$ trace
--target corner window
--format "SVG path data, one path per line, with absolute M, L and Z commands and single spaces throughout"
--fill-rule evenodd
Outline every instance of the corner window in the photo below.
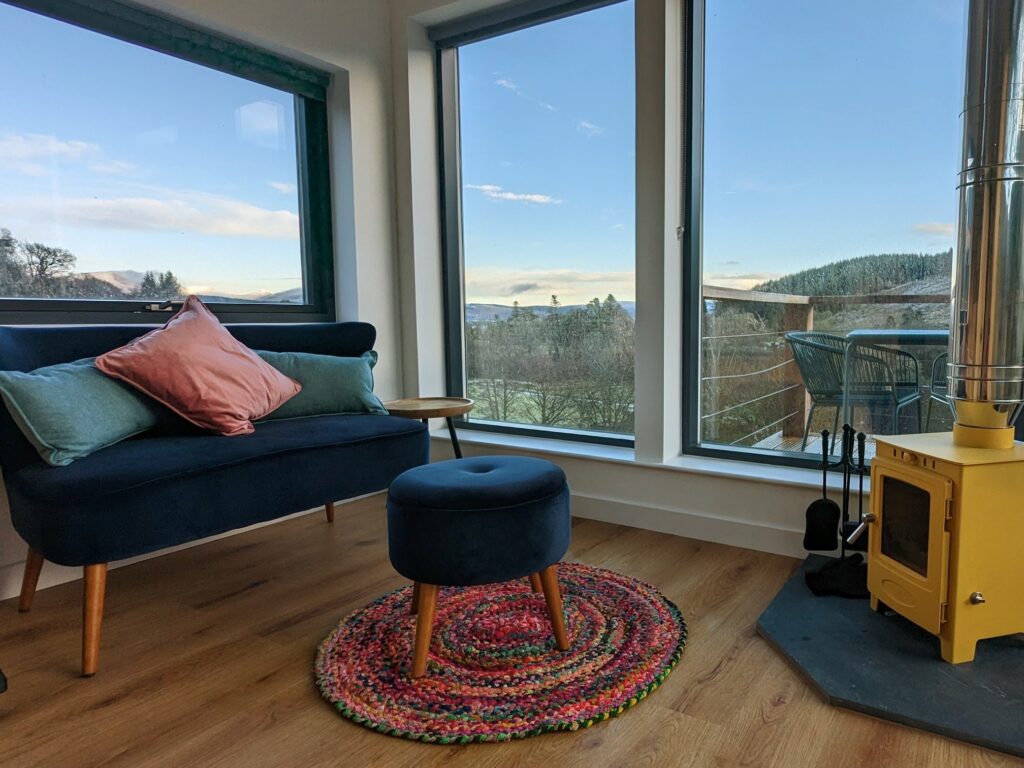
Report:
M 0 101 L 13 107 L 0 114 L 0 317 L 6 322 L 87 321 L 114 316 L 159 322 L 160 305 L 196 293 L 216 311 L 236 319 L 329 319 L 333 314 L 329 188 L 326 164 L 326 122 L 323 91 L 327 76 L 312 72 L 308 76 L 321 82 L 313 94 L 291 90 L 281 67 L 260 73 L 251 60 L 274 58 L 230 41 L 203 46 L 211 37 L 160 17 L 104 2 L 78 3 L 72 23 L 0 3 L 0 23 L 6 43 L 0 47 Z M 128 41 L 145 28 L 147 48 Z M 202 60 L 204 50 L 214 51 L 211 67 Z M 195 51 L 199 62 L 180 58 Z
M 628 442 L 633 431 L 635 281 L 634 277 L 635 125 L 634 3 L 629 0 L 502 32 L 489 27 L 485 39 L 464 36 L 455 44 L 440 42 L 446 244 L 449 389 L 477 401 L 467 425 L 490 429 L 534 430 L 546 435 Z
M 703 79 L 696 81 L 694 114 L 704 118 L 693 134 L 704 138 L 692 151 L 702 154 L 702 172 L 689 186 L 697 198 L 687 230 L 694 307 L 701 321 L 687 351 L 690 394 L 700 402 L 686 427 L 691 450 L 741 452 L 761 460 L 781 457 L 821 460 L 820 430 L 833 431 L 846 420 L 871 435 L 951 429 L 945 379 L 952 250 L 954 246 L 960 145 L 964 19 L 962 6 L 918 0 L 895 4 L 866 0 L 854 3 L 760 2 L 756 0 L 705 0 L 703 29 L 693 31 L 703 45 Z

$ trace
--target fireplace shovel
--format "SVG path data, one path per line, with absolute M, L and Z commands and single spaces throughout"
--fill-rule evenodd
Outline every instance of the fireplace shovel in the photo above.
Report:
M 841 514 L 838 504 L 827 497 L 827 474 L 829 466 L 829 432 L 825 429 L 822 433 L 823 459 L 822 473 L 823 477 L 823 497 L 813 502 L 806 511 L 806 524 L 803 545 L 809 551 L 832 551 L 838 547 L 838 532 Z

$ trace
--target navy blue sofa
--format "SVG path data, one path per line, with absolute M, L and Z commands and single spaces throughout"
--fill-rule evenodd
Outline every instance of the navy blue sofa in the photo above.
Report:
M 153 431 L 102 450 L 62 468 L 46 465 L 21 433 L 0 401 L 0 461 L 15 528 L 29 546 L 19 609 L 29 610 L 43 560 L 85 568 L 85 625 L 83 635 L 83 675 L 96 672 L 107 563 L 273 519 L 315 507 L 326 505 L 328 520 L 333 520 L 333 502 L 382 490 L 401 472 L 429 461 L 427 427 L 419 421 L 380 415 L 324 416 L 258 423 L 253 434 L 227 438 L 197 429 L 172 414 Z M 137 326 L 0 326 L 0 369 L 25 371 L 97 355 L 123 345 L 151 328 Z M 231 333 L 250 348 L 356 357 L 372 348 L 377 331 L 366 323 L 328 323 L 324 324 L 228 324 Z

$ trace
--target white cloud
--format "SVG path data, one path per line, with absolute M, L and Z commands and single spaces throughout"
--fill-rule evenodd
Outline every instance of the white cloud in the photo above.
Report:
M 519 202 L 526 202 L 540 204 L 561 204 L 562 200 L 545 194 L 531 193 L 518 193 L 506 191 L 500 186 L 489 184 L 478 185 L 470 184 L 466 184 L 467 188 L 479 191 L 489 198 L 495 200 Z
M 494 84 L 505 89 L 510 91 L 519 96 L 523 96 L 523 92 L 519 86 L 511 79 L 502 77 L 494 81 Z
M 122 174 L 131 172 L 137 170 L 137 166 L 135 164 L 123 161 L 113 160 L 105 160 L 91 165 L 90 169 L 99 173 L 112 174 Z
M 277 191 L 283 194 L 291 194 L 295 193 L 297 188 L 294 183 L 284 182 L 268 181 L 267 184 L 276 191 Z
M 756 285 L 781 277 L 784 273 L 759 272 L 761 273 L 731 274 L 709 274 L 704 276 L 704 285 L 726 288 L 733 288 L 747 291 Z
M 596 297 L 603 299 L 610 293 L 620 300 L 633 300 L 635 293 L 635 273 L 631 271 L 592 272 L 569 269 L 513 269 L 501 267 L 469 267 L 466 271 L 466 296 L 468 302 L 481 303 L 510 304 L 513 298 L 524 305 L 548 303 L 552 294 L 557 295 L 563 304 L 583 304 Z
M 100 154 L 99 145 L 77 140 L 63 140 L 51 135 L 27 133 L 0 133 L 0 167 L 31 176 L 43 176 L 49 172 L 49 162 L 55 159 L 76 161 L 85 158 L 95 157 Z
M 6 169 L 25 175 L 35 177 L 45 176 L 52 172 L 55 163 L 78 164 L 96 173 L 109 174 L 123 174 L 137 170 L 136 164 L 108 158 L 99 145 L 87 141 L 63 139 L 51 134 L 17 133 L 9 132 L 0 135 L 0 169 Z
M 588 137 L 592 137 L 600 135 L 604 132 L 604 129 L 597 125 L 587 120 L 580 120 L 577 124 L 577 131 L 585 133 Z
M 494 84 L 528 101 L 545 110 L 553 112 L 556 111 L 556 107 L 548 102 L 540 100 L 526 93 L 513 79 L 499 75 L 499 73 L 492 73 L 499 77 L 494 82 Z
M 194 192 L 178 193 L 169 192 L 163 197 L 132 197 L 96 198 L 78 197 L 0 200 L 0 215 L 30 221 L 40 219 L 51 221 L 55 219 L 65 226 L 109 228 L 119 230 L 153 230 L 207 235 L 297 240 L 299 236 L 299 220 L 297 214 L 286 210 L 270 210 L 234 199 Z
M 938 222 L 931 222 L 927 223 L 921 223 L 913 225 L 913 232 L 924 235 L 937 235 L 951 237 L 955 234 L 955 225 L 952 223 Z

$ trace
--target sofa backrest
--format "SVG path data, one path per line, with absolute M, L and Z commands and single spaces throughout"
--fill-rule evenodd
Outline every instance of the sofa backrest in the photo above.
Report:
M 99 355 L 123 345 L 157 326 L 115 325 L 83 326 L 0 326 L 0 370 L 30 371 L 42 367 Z M 374 325 L 357 322 L 332 323 L 226 324 L 227 329 L 244 344 L 258 350 L 303 352 L 354 358 L 373 348 L 376 336 Z M 0 406 L 0 467 L 9 471 L 38 460 L 38 455 L 10 417 L 5 407 Z

